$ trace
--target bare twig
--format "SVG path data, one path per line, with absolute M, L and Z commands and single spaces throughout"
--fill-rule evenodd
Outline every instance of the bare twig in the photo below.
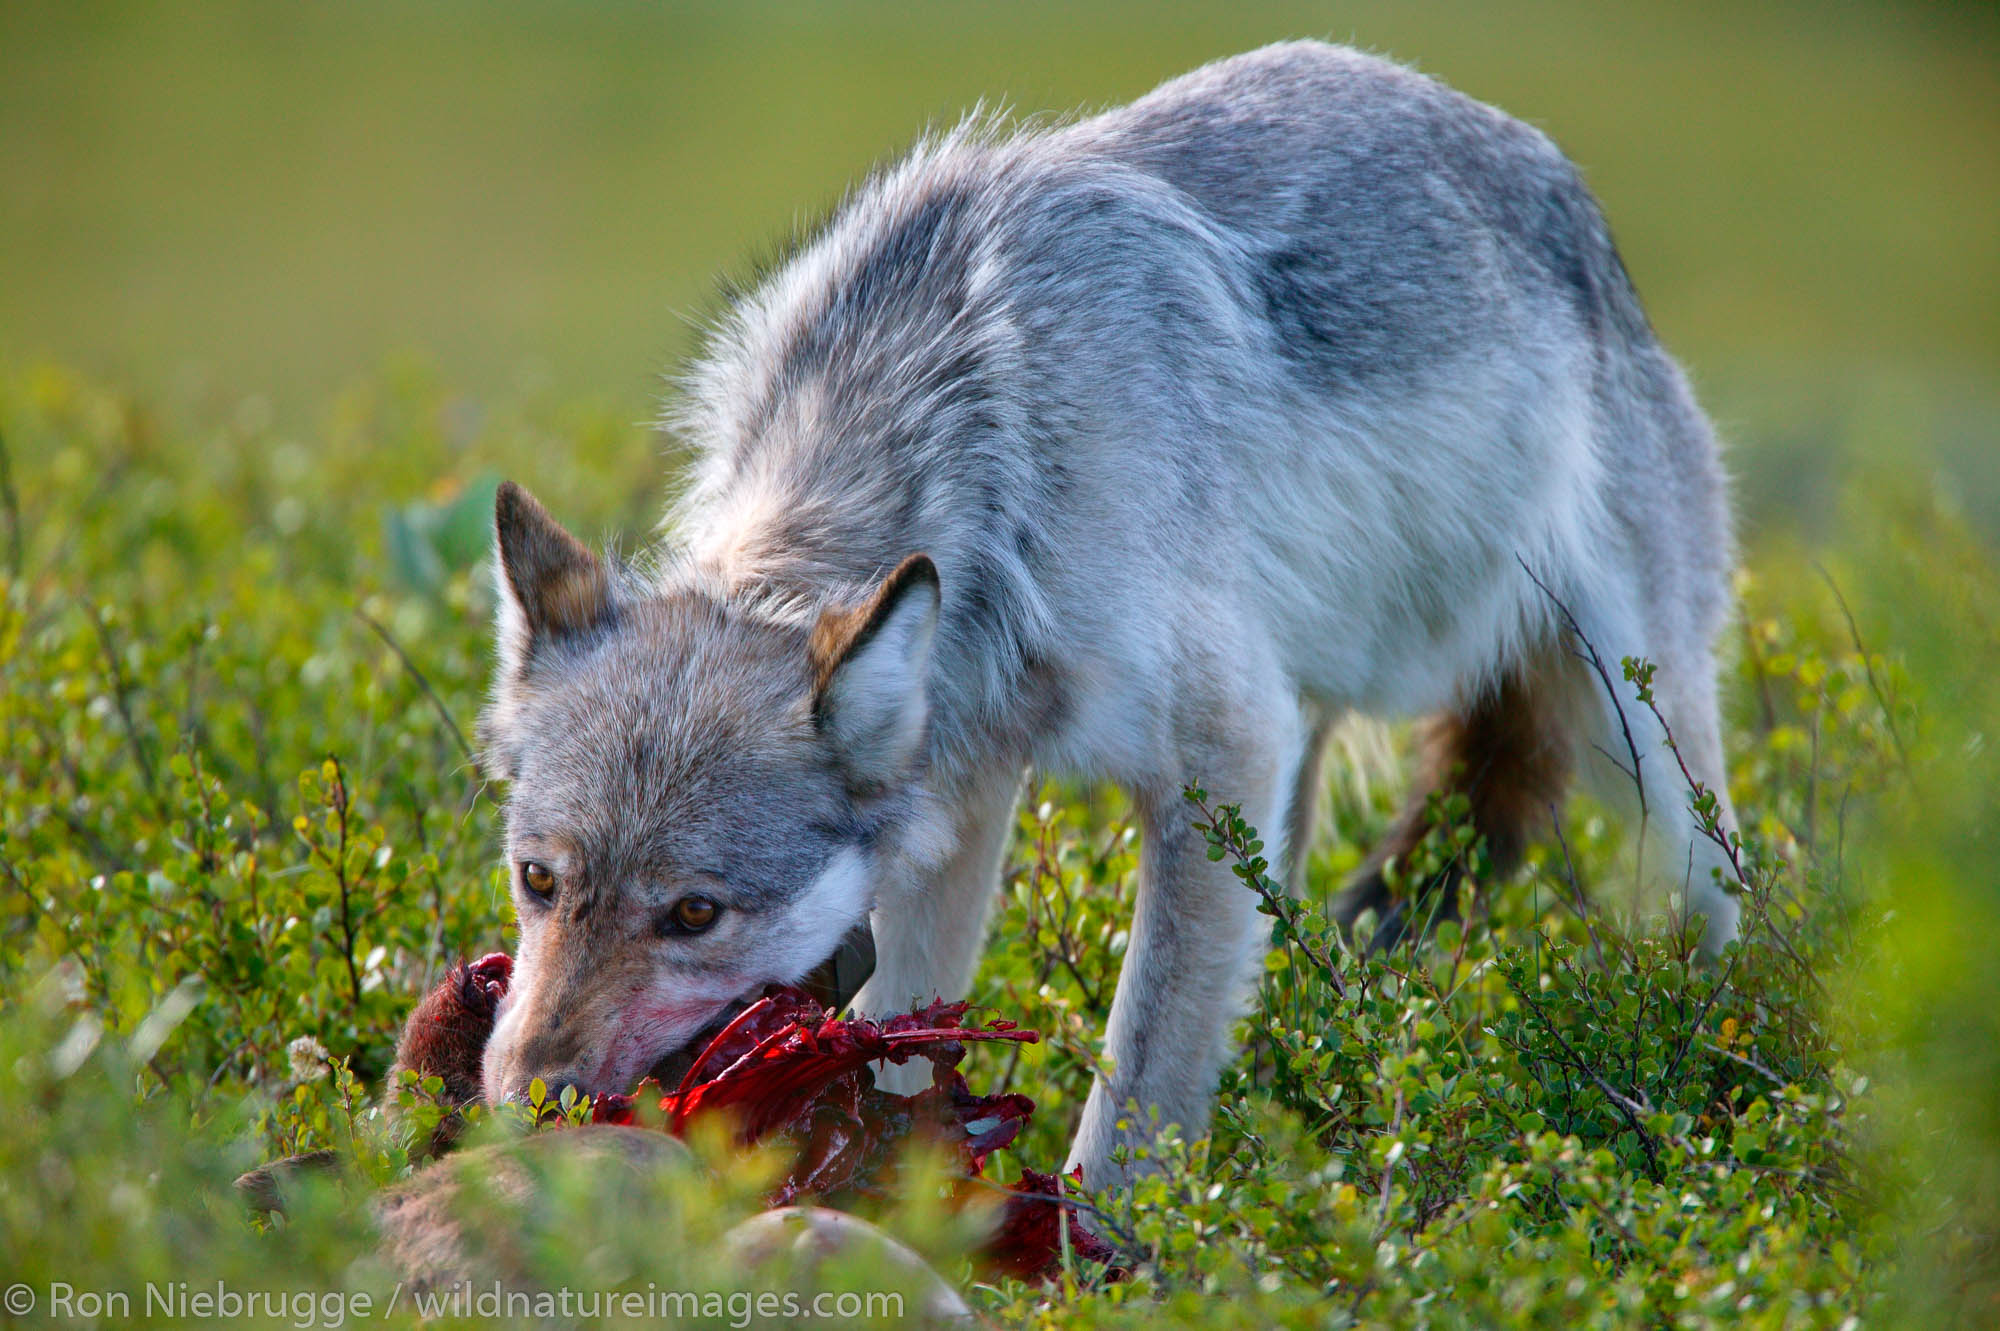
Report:
M 0 513 L 4 513 L 8 530 L 8 566 L 11 577 L 19 579 L 24 567 L 24 536 L 19 502 L 12 475 L 11 457 L 6 445 L 4 434 L 0 434 Z
M 148 792 L 163 818 L 169 814 L 160 795 L 157 775 L 152 757 L 139 728 L 131 706 L 132 685 L 126 676 L 114 641 L 104 615 L 97 607 L 88 607 L 86 615 L 96 632 L 112 683 L 114 706 L 122 722 L 130 748 Z
M 1803 843 L 1808 852 L 1816 851 L 1822 738 L 1825 709 L 1825 691 L 1823 686 L 1820 690 L 1821 706 L 1813 709 L 1806 786 L 1803 796 L 1805 820 Z
M 364 623 L 391 649 L 422 690 L 467 761 L 476 765 L 477 760 L 475 752 L 430 681 L 386 628 L 363 609 L 356 607 L 355 614 Z
M 1764 1078 L 1774 1086 L 1782 1088 L 1790 1083 L 1790 1079 L 1786 1078 L 1759 1062 L 1707 1040 L 1698 1041 L 1709 1052 L 1740 1065 Z
M 1720 997 L 1727 989 L 1742 953 L 1740 949 L 1730 956 L 1721 975 L 1717 978 L 1704 1002 L 1684 1028 L 1689 1031 L 1699 1030 L 1707 1019 Z M 1665 1080 L 1672 1081 L 1684 1060 L 1689 1046 L 1685 1042 L 1665 1075 Z
M 1090 1215 L 1098 1221 L 1102 1229 L 1099 1237 L 1109 1234 L 1109 1242 L 1130 1258 L 1135 1266 L 1145 1260 L 1150 1251 L 1123 1225 L 1108 1211 L 1075 1195 L 1064 1193 L 1057 1195 L 1024 1192 L 996 1181 L 975 1175 L 969 1181 L 974 1184 L 1012 1198 L 1058 1206 Z
M 1572 649 L 1572 653 L 1589 665 L 1600 680 L 1615 712 L 1631 765 L 1626 774 L 1634 781 L 1640 810 L 1642 844 L 1648 817 L 1648 804 L 1642 762 L 1619 692 L 1602 657 L 1565 602 L 1541 579 L 1518 553 L 1515 558 L 1529 578 L 1557 610 L 1564 624 L 1582 650 Z M 1624 771 L 1623 765 L 1607 752 L 1605 756 Z
M 1899 761 L 1906 774 L 1911 770 L 1909 755 L 1896 722 L 1894 707 L 1873 667 L 1872 659 L 1863 642 L 1857 622 L 1846 599 L 1830 573 L 1818 560 L 1813 565 L 1833 596 L 1846 622 L 1852 643 L 1861 659 L 1870 688 L 1883 713 L 1886 726 Z
M 1777 728 L 1777 716 L 1775 703 L 1771 692 L 1769 675 L 1751 623 L 1746 616 L 1743 622 L 1743 637 L 1757 689 L 1761 728 L 1767 735 Z
M 1389 1228 L 1394 1172 L 1399 1159 L 1396 1146 L 1391 1146 L 1388 1159 L 1383 1168 L 1379 1189 L 1379 1214 L 1374 1239 L 1378 1244 Z M 1389 1127 L 1389 1135 L 1393 1137 L 1400 1132 L 1403 1123 L 1406 1105 L 1404 1089 L 1399 1085 L 1395 1097 L 1392 1117 Z
M 229 1067 L 252 1041 L 253 1037 L 247 1034 L 239 1040 L 218 1062 L 205 1083 L 204 1094 L 212 1092 L 219 1083 Z
M 1553 835 L 1563 855 L 1566 882 L 1574 898 L 1572 906 L 1584 924 L 1600 970 L 1607 969 L 1599 933 L 1586 897 L 1576 873 L 1570 846 L 1562 829 L 1560 812 L 1553 800 L 1548 803 Z

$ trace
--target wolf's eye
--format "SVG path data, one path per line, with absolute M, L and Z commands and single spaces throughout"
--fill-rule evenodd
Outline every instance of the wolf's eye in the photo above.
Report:
M 713 899 L 697 894 L 682 898 L 670 908 L 662 932 L 670 934 L 694 934 L 702 932 L 712 926 L 722 909 Z
M 545 899 L 553 895 L 556 885 L 556 878 L 552 871 L 544 865 L 534 861 L 524 861 L 521 866 L 522 881 L 529 891 L 537 896 Z

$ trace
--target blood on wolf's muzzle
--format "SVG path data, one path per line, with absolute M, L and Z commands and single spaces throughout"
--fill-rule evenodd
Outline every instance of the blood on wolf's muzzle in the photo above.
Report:
M 871 927 L 865 919 L 846 934 L 834 952 L 798 983 L 817 1003 L 837 1013 L 847 1009 L 855 995 L 874 973 L 877 956 Z M 688 1045 L 658 1060 L 646 1074 L 667 1088 L 676 1085 L 692 1062 L 695 1053 L 758 995 L 752 994 L 724 1009 L 710 1025 L 695 1034 Z

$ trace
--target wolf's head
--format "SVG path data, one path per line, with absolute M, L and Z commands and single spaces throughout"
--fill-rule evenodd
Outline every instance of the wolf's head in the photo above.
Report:
M 628 584 L 511 483 L 497 495 L 498 666 L 491 701 L 479 724 L 483 766 L 508 784 L 506 847 L 519 926 L 515 977 L 484 1058 L 484 1093 L 493 1102 L 521 1092 L 533 1077 L 591 1092 L 622 1091 L 766 984 L 796 982 L 825 959 L 871 908 L 874 850 L 923 760 L 927 720 L 925 678 L 940 605 L 937 573 L 928 558 L 912 555 L 858 604 L 829 609 L 803 625 L 752 614 L 701 591 Z

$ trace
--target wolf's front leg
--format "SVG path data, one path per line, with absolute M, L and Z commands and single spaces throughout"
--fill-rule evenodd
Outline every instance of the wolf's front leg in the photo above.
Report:
M 877 1018 L 909 1010 L 913 1004 L 962 997 L 970 984 L 983 940 L 1023 779 L 1023 767 L 1001 763 L 966 785 L 951 816 L 953 845 L 941 870 L 928 872 L 906 860 L 888 860 L 871 920 L 877 955 L 875 974 L 855 998 L 856 1010 Z M 900 1067 L 889 1065 L 878 1071 L 878 1083 L 899 1093 L 912 1093 L 929 1084 L 930 1070 L 921 1059 Z
M 1068 1164 L 1083 1167 L 1085 1186 L 1095 1189 L 1124 1182 L 1125 1172 L 1110 1159 L 1116 1145 L 1144 1146 L 1171 1124 L 1189 1141 L 1207 1133 L 1218 1074 L 1229 1053 L 1228 1027 L 1243 1008 L 1268 937 L 1254 894 L 1234 878 L 1227 865 L 1209 862 L 1203 837 L 1192 828 L 1193 811 L 1178 789 L 1137 796 L 1143 839 L 1135 918 L 1105 1036 L 1111 1078 L 1093 1084 Z M 1244 800 L 1245 813 L 1267 831 L 1271 861 L 1283 864 L 1282 820 L 1273 816 L 1285 803 L 1267 779 L 1242 796 L 1226 788 L 1220 774 L 1212 778 L 1219 798 Z

